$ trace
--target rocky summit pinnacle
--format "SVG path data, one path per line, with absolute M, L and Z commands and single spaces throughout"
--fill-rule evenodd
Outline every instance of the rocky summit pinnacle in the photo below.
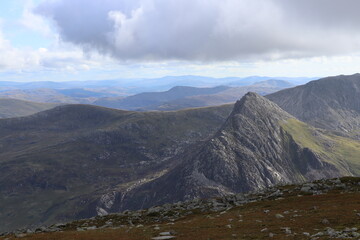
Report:
M 124 209 L 129 208 L 133 209 L 137 206 L 147 207 L 161 203 L 223 195 L 239 192 L 246 192 L 265 188 L 279 183 L 298 182 L 326 177 L 339 176 L 339 171 L 333 165 L 323 161 L 309 148 L 304 148 L 294 141 L 291 135 L 283 129 L 282 123 L 295 118 L 267 99 L 255 93 L 249 93 L 236 103 L 232 112 L 224 124 L 214 136 L 205 142 L 194 147 L 177 158 L 182 162 L 167 174 L 130 192 L 124 200 L 123 205 Z

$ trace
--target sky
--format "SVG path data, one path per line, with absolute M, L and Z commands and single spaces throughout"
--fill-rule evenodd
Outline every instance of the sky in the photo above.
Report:
M 279 0 L 81 0 L 0 0 L 0 81 L 55 81 L 94 80 L 128 78 L 153 78 L 165 76 L 198 75 L 215 77 L 246 76 L 319 77 L 360 72 L 360 16 L 358 12 L 360 0 L 303 0 L 299 1 Z

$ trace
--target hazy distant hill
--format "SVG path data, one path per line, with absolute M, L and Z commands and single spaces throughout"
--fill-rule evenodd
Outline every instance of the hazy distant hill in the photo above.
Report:
M 293 88 L 283 90 L 267 96 L 267 98 L 276 103 L 282 108 L 299 119 L 316 127 L 339 131 L 360 139 L 360 74 L 356 74 L 349 76 L 342 75 L 334 77 L 330 77 L 310 82 L 304 85 Z
M 100 99 L 94 102 L 93 104 L 106 107 L 122 109 L 131 110 L 136 110 L 141 109 L 143 110 L 148 109 L 148 110 L 156 108 L 166 102 L 184 98 L 190 96 L 202 95 L 206 95 L 218 93 L 230 88 L 225 86 L 221 86 L 212 88 L 201 88 L 181 86 L 177 86 L 170 89 L 170 90 L 163 92 L 150 92 L 142 93 L 131 96 L 124 98 L 112 98 Z
M 150 110 L 159 110 L 163 111 L 170 110 L 177 110 L 187 108 L 213 106 L 234 102 L 250 91 L 256 92 L 262 95 L 265 95 L 292 86 L 291 83 L 281 80 L 268 80 L 259 82 L 253 85 L 240 87 L 232 87 L 220 86 L 212 88 L 204 88 L 186 87 L 178 86 L 164 92 L 151 92 L 138 94 L 124 98 L 106 98 L 97 100 L 92 104 L 113 108 L 131 110 L 139 110 L 143 111 Z
M 39 102 L 54 103 L 91 103 L 99 98 L 106 97 L 116 96 L 118 92 L 114 92 L 110 90 L 90 90 L 78 88 L 64 89 L 56 89 L 43 88 L 39 89 L 21 89 L 2 91 L 0 93 L 0 98 L 10 98 L 22 100 Z
M 273 77 L 260 76 L 242 77 L 231 77 L 217 78 L 201 76 L 185 75 L 187 76 L 167 76 L 159 78 L 112 79 L 108 80 L 78 81 L 50 82 L 52 81 L 28 82 L 20 82 L 0 81 L 0 91 L 11 90 L 17 90 L 52 89 L 93 89 L 93 90 L 106 88 L 120 91 L 129 95 L 135 94 L 143 92 L 164 91 L 176 86 L 208 87 L 213 87 L 221 85 L 234 86 L 241 86 L 250 85 L 260 81 L 263 81 L 273 79 L 284 80 L 294 84 L 301 84 L 317 78 L 309 78 Z
M 0 97 L 0 118 L 8 118 L 25 116 L 33 114 L 42 111 L 52 108 L 58 105 L 59 104 L 49 103 L 41 103 L 25 101 L 14 99 L 1 99 Z

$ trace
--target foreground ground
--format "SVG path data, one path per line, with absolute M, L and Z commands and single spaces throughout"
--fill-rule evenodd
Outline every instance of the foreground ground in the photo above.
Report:
M 206 211 L 195 208 L 191 211 L 187 211 L 179 217 L 164 221 L 154 218 L 159 212 L 144 213 L 144 217 L 136 218 L 141 220 L 129 220 L 130 218 L 123 215 L 110 215 L 87 220 L 83 220 L 60 226 L 62 231 L 52 232 L 43 232 L 27 234 L 18 233 L 0 237 L 1 240 L 18 238 L 29 240 L 97 240 L 101 239 L 112 240 L 139 240 L 156 238 L 161 239 L 171 239 L 171 235 L 176 239 L 216 240 L 221 239 L 315 239 L 346 238 L 360 239 L 360 178 L 344 178 L 335 180 L 318 182 L 313 185 L 287 186 L 279 187 L 265 197 L 254 198 L 247 203 L 217 211 Z M 145 220 L 140 218 L 150 218 Z

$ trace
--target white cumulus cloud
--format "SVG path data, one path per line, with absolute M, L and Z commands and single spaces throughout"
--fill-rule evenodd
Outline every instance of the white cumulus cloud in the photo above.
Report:
M 105 55 L 109 55 L 123 61 L 160 61 L 164 60 L 213 61 L 297 58 L 320 56 L 344 55 L 360 51 L 360 15 L 358 11 L 360 7 L 360 0 L 303 0 L 299 1 L 279 0 L 128 0 L 104 0 L 100 1 L 78 0 L 45 0 L 36 9 L 36 13 L 51 19 L 57 28 L 62 40 L 79 45 L 87 52 L 95 50 Z

